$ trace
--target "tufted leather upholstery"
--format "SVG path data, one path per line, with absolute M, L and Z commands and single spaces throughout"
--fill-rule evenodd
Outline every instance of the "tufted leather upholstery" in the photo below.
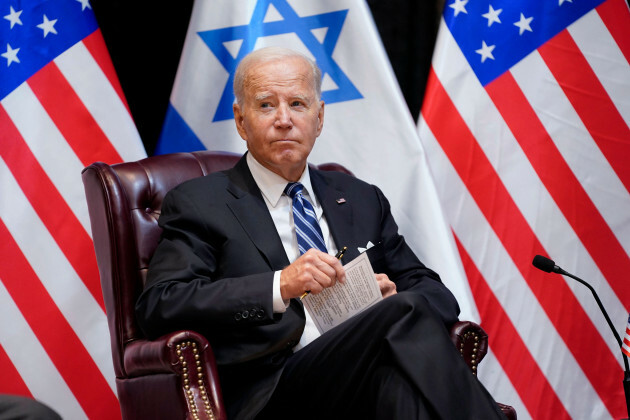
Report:
M 224 152 L 202 151 L 155 156 L 137 161 L 113 165 L 97 162 L 84 169 L 82 173 L 111 338 L 112 355 L 121 410 L 124 419 L 173 419 L 177 418 L 226 419 L 213 353 L 206 338 L 193 331 L 177 331 L 153 341 L 146 340 L 135 321 L 134 312 L 135 302 L 145 284 L 147 268 L 162 232 L 157 223 L 165 193 L 183 181 L 233 167 L 241 155 Z M 467 321 L 460 321 L 451 330 L 451 338 L 474 373 L 487 350 L 487 336 L 477 324 Z M 337 163 L 318 165 L 320 169 L 351 173 Z

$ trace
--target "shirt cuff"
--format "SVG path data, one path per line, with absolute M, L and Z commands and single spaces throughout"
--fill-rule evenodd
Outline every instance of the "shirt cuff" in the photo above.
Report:
M 281 271 L 277 271 L 274 273 L 273 284 L 273 313 L 284 313 L 290 304 L 290 300 L 284 301 L 281 296 L 280 285 L 280 277 Z

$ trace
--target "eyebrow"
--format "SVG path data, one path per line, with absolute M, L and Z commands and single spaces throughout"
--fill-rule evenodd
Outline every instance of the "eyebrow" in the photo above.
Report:
M 267 99 L 273 95 L 270 94 L 259 94 L 254 97 L 255 101 L 259 102 Z
M 260 102 L 266 100 L 271 97 L 276 96 L 272 94 L 259 94 L 254 97 L 254 98 L 256 102 Z M 310 103 L 309 98 L 309 96 L 305 95 L 297 95 L 293 97 L 291 97 L 291 100 L 296 99 L 300 100 L 307 103 Z
M 310 97 L 308 96 L 302 95 L 298 95 L 293 98 L 294 99 L 298 99 L 304 102 L 309 103 L 310 103 Z

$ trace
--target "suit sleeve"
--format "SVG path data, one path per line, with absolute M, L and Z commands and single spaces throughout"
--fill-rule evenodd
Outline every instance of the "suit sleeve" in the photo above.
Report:
M 148 337 L 153 338 L 168 332 L 183 329 L 224 331 L 274 323 L 280 315 L 274 315 L 272 308 L 272 293 L 273 271 L 243 276 L 219 278 L 222 244 L 226 239 L 212 230 L 193 201 L 176 188 L 165 196 L 159 223 L 163 230 L 163 234 L 149 266 L 145 288 L 136 305 L 136 313 L 139 324 Z
M 392 215 L 389 202 L 378 187 L 374 187 L 381 209 L 381 240 L 383 247 L 383 270 L 396 285 L 399 292 L 407 291 L 411 293 L 417 293 L 423 296 L 448 327 L 458 320 L 459 307 L 454 296 L 442 282 L 438 274 L 423 264 L 407 244 L 403 236 L 398 233 L 398 227 Z

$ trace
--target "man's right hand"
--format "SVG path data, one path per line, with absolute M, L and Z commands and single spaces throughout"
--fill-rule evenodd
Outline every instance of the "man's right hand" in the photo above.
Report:
M 313 248 L 311 248 L 291 264 L 281 271 L 280 280 L 280 291 L 283 300 L 302 296 L 307 291 L 313 294 L 318 294 L 325 288 L 334 286 L 337 281 L 345 283 L 345 271 L 340 261 L 333 256 Z

